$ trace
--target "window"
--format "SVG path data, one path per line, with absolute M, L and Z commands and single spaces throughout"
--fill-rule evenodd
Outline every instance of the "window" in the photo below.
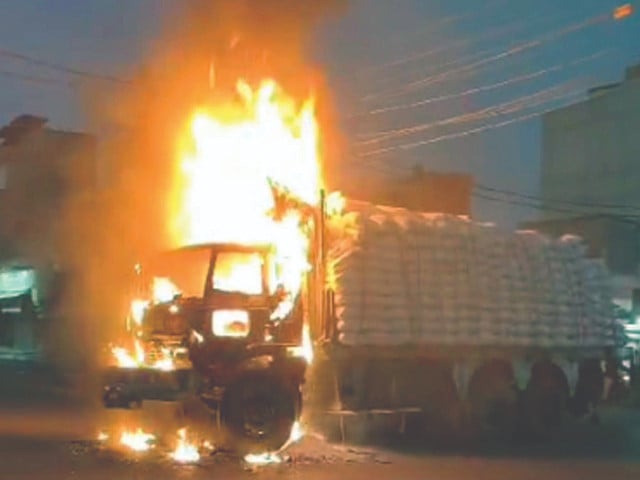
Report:
M 176 292 L 185 297 L 201 297 L 204 291 L 211 254 L 210 248 L 203 248 L 188 248 L 175 250 L 159 255 L 149 266 L 147 276 L 154 286 L 154 297 L 162 301 L 168 301 Z
M 216 257 L 213 275 L 213 288 L 225 292 L 239 292 L 252 295 L 258 295 L 263 293 L 263 284 L 262 271 L 263 261 L 261 256 L 256 253 L 221 252 Z

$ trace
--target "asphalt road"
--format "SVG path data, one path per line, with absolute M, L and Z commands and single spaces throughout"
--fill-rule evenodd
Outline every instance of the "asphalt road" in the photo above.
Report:
M 183 466 L 175 464 L 161 449 L 145 454 L 132 454 L 101 446 L 94 441 L 32 436 L 0 437 L 0 478 L 16 480 L 70 479 L 103 480 L 216 479 L 264 478 L 347 479 L 436 479 L 440 480 L 483 479 L 530 479 L 541 480 L 636 479 L 640 478 L 640 465 L 637 459 L 561 458 L 552 459 L 449 454 L 434 454 L 408 455 L 355 448 L 331 446 L 314 439 L 308 439 L 289 451 L 290 459 L 286 463 L 261 467 L 249 467 L 239 459 L 222 453 L 204 457 L 198 465 Z
M 562 430 L 554 441 L 545 444 L 511 445 L 483 443 L 466 449 L 410 448 L 397 442 L 377 448 L 331 444 L 314 435 L 309 435 L 284 453 L 284 463 L 259 467 L 247 465 L 243 460 L 225 452 L 205 453 L 197 465 L 179 465 L 168 456 L 175 440 L 171 433 L 175 425 L 154 425 L 160 435 L 156 448 L 146 453 L 132 453 L 114 443 L 97 441 L 97 431 L 145 420 L 141 412 L 106 412 L 87 402 L 58 393 L 52 394 L 44 375 L 38 382 L 2 378 L 3 386 L 0 390 L 0 479 L 23 480 L 101 479 L 138 480 L 274 478 L 335 479 L 428 479 L 439 480 L 488 479 L 583 480 L 640 479 L 640 410 L 611 409 L 602 412 L 602 425 L 598 426 L 585 422 L 572 422 Z M 171 415 L 159 415 L 151 409 L 152 416 L 168 419 Z

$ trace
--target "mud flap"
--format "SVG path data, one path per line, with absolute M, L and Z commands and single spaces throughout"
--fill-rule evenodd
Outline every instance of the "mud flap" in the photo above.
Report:
M 453 367 L 453 377 L 459 399 L 465 403 L 468 399 L 468 389 L 470 380 L 476 366 L 475 363 L 470 362 L 456 362 Z
M 528 384 L 531 377 L 531 372 L 532 362 L 527 360 L 517 359 L 512 362 L 517 388 L 521 391 L 525 390 Z
M 578 383 L 579 373 L 579 366 L 578 362 L 574 361 L 567 360 L 562 358 L 554 358 L 552 361 L 561 369 L 566 376 L 569 388 L 569 392 L 570 396 L 574 395 L 576 391 L 576 387 Z

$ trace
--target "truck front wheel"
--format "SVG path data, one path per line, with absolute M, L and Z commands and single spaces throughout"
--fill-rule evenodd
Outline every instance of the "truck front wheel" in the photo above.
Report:
M 226 388 L 221 406 L 221 418 L 226 431 L 229 435 L 230 446 L 241 454 L 273 452 L 279 450 L 285 445 L 289 438 L 299 410 L 299 403 L 300 393 L 299 386 L 289 384 L 283 379 L 267 371 L 245 373 Z

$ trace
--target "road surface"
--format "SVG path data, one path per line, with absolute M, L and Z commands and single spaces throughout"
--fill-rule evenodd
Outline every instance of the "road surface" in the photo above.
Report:
M 332 444 L 310 434 L 287 451 L 281 464 L 258 467 L 248 465 L 243 460 L 225 452 L 205 452 L 197 465 L 180 465 L 168 456 L 174 446 L 175 438 L 171 433 L 159 438 L 157 447 L 146 453 L 136 453 L 122 449 L 116 441 L 99 442 L 96 435 L 99 431 L 135 421 L 137 413 L 108 413 L 84 402 L 73 401 L 63 396 L 46 395 L 42 382 L 31 383 L 29 388 L 19 388 L 19 382 L 4 377 L 0 398 L 0 479 L 23 480 L 103 480 L 239 479 L 243 478 L 282 479 L 377 479 L 481 480 L 485 479 L 590 480 L 640 479 L 640 410 L 611 409 L 603 412 L 602 425 L 598 426 L 586 422 L 572 423 L 563 430 L 554 441 L 546 445 L 478 445 L 464 452 L 460 450 L 410 449 L 396 444 L 387 445 L 386 449 Z

